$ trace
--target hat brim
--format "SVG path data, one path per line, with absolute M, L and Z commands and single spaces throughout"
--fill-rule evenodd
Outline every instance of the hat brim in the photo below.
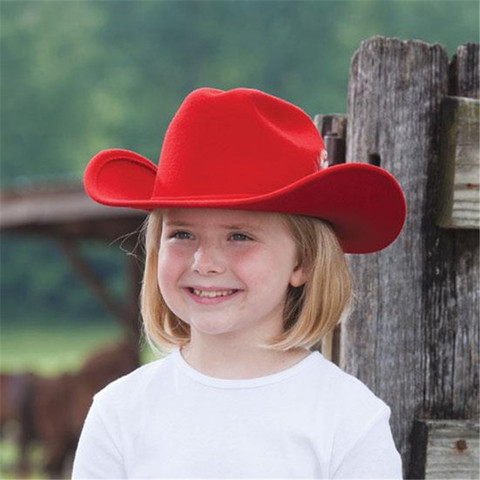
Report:
M 314 173 L 278 190 L 260 195 L 245 195 L 186 197 L 152 197 L 157 169 L 155 164 L 137 153 L 122 149 L 111 149 L 100 152 L 92 158 L 85 172 L 84 181 L 86 191 L 91 198 L 101 204 L 152 211 L 157 208 L 217 208 L 289 213 L 313 216 L 329 221 L 333 226 L 345 253 L 371 253 L 384 249 L 397 238 L 404 224 L 407 210 L 405 197 L 397 180 L 386 169 L 363 163 L 347 163 L 332 166 Z

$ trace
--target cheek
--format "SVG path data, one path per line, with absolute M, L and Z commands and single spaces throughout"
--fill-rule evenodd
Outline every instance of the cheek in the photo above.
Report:
M 165 288 L 174 285 L 175 280 L 183 270 L 187 262 L 185 255 L 182 255 L 174 249 L 166 247 L 161 247 L 158 252 L 157 273 L 157 279 L 160 288 Z
M 260 290 L 270 289 L 274 288 L 276 292 L 287 288 L 290 271 L 290 263 L 287 256 L 264 251 L 240 253 L 231 258 L 231 265 L 235 265 L 235 272 L 248 283 Z
M 157 281 L 159 289 L 163 296 L 165 296 L 165 287 L 168 283 L 168 274 L 169 270 L 166 264 L 165 265 L 165 260 L 159 252 L 157 264 Z
M 243 279 L 247 282 L 257 281 L 261 281 L 264 276 L 265 256 L 258 251 L 260 249 L 251 248 L 249 249 L 240 249 L 236 251 L 229 252 L 227 258 L 229 267 L 235 274 Z

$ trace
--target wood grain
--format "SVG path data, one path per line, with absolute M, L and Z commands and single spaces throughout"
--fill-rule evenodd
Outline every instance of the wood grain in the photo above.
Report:
M 411 447 L 409 440 L 415 417 L 440 419 L 471 418 L 478 416 L 478 247 L 478 230 L 449 231 L 435 225 L 434 211 L 439 189 L 439 156 L 441 104 L 448 91 L 449 60 L 446 50 L 439 44 L 432 45 L 419 41 L 403 41 L 391 38 L 373 37 L 362 42 L 351 63 L 348 99 L 347 162 L 366 162 L 374 160 L 398 179 L 406 195 L 408 214 L 403 231 L 394 243 L 382 251 L 368 255 L 349 255 L 349 261 L 356 280 L 356 302 L 354 311 L 342 327 L 340 365 L 365 383 L 392 408 L 391 429 L 407 470 L 410 461 Z
M 409 477 L 411 479 L 450 479 L 454 480 L 465 479 L 478 479 L 479 469 L 479 422 L 466 420 L 422 420 L 415 423 L 412 439 L 414 451 L 412 458 L 412 467 Z
M 480 106 L 480 100 L 463 97 L 446 96 L 442 104 L 441 134 L 440 143 L 440 187 L 437 202 L 438 215 L 436 221 L 439 226 L 445 228 L 473 228 L 478 229 L 480 225 L 480 190 L 479 186 L 480 178 L 479 120 Z

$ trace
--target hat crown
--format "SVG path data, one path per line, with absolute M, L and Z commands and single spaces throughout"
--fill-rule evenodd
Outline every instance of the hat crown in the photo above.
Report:
M 200 88 L 189 94 L 180 106 L 167 130 L 162 149 L 152 197 L 170 197 L 227 196 L 238 197 L 273 192 L 319 170 L 319 158 L 324 146 L 321 136 L 310 117 L 300 108 L 288 102 L 255 89 L 238 88 L 227 91 L 213 88 Z

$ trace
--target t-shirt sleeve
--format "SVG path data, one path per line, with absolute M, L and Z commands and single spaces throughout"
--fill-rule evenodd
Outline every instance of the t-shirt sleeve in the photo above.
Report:
M 402 463 L 400 455 L 396 449 L 390 428 L 389 421 L 391 410 L 387 405 L 383 405 L 379 411 L 365 427 L 360 434 L 347 449 L 334 467 L 331 478 L 338 479 L 402 479 Z
M 98 479 L 103 478 L 114 479 L 127 478 L 123 466 L 121 451 L 119 447 L 119 441 L 118 434 L 114 432 L 112 427 L 108 428 L 107 423 L 107 418 L 104 413 L 101 403 L 95 396 L 86 418 L 83 427 L 75 454 L 72 473 L 72 479 Z

